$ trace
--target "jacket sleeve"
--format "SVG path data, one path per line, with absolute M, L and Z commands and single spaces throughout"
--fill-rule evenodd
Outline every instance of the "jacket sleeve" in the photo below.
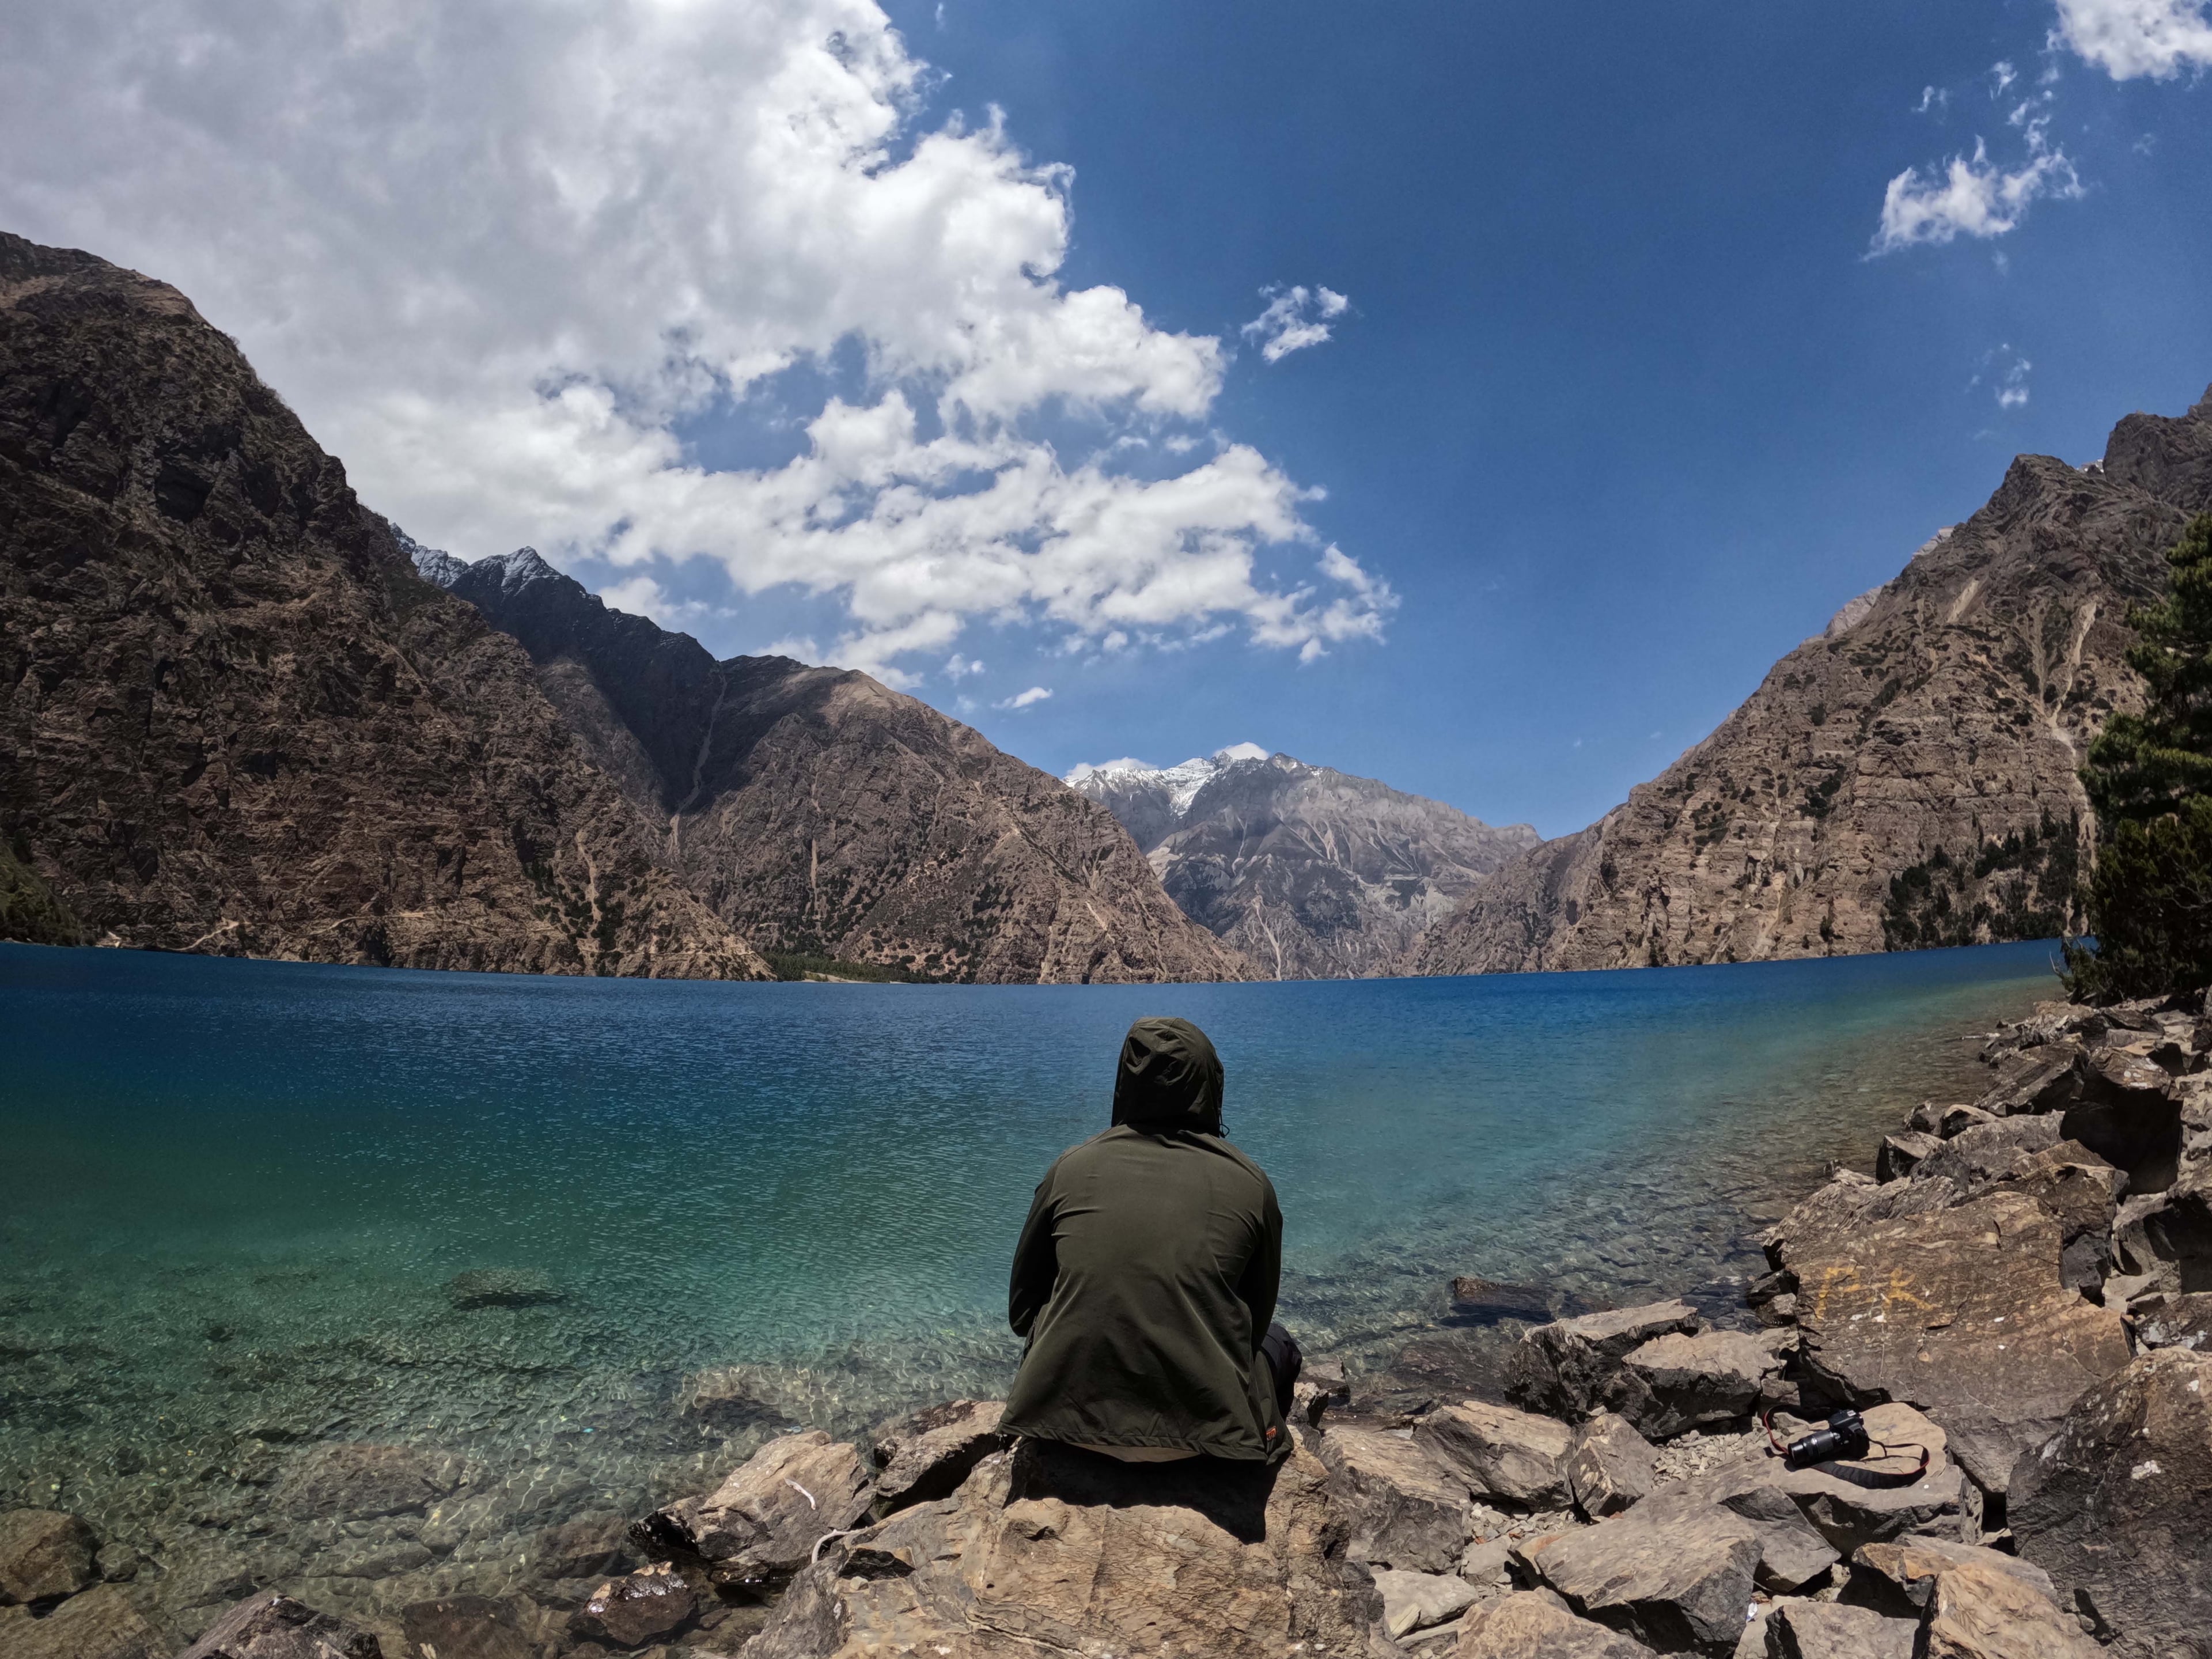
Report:
M 1009 1291 L 1009 1322 L 1014 1334 L 1027 1340 L 1036 1319 L 1050 1298 L 1057 1279 L 1057 1267 L 1053 1182 L 1048 1174 L 1037 1188 L 1014 1255 Z
M 1250 1312 L 1253 1349 L 1257 1352 L 1273 1320 L 1279 1291 L 1283 1221 L 1271 1182 L 1266 1187 L 1261 1217 L 1260 1237 L 1237 1287 L 1237 1294 Z

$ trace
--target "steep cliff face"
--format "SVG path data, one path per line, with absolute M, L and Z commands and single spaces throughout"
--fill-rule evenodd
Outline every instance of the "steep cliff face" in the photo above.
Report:
M 392 527 L 358 504 L 343 473 L 237 352 L 176 290 L 86 255 L 0 234 L 0 932 L 16 937 L 332 962 L 489 969 L 726 977 L 764 976 L 762 959 L 655 860 L 650 830 L 560 723 L 520 647 L 415 573 Z
M 1243 978 L 1247 965 L 1179 913 L 1114 817 L 1051 777 L 1000 752 L 974 731 L 862 674 L 770 658 L 713 659 L 695 640 L 608 607 L 528 550 L 468 563 L 423 549 L 417 565 L 477 606 L 529 652 L 545 693 L 611 777 L 662 825 L 662 856 L 729 924 L 767 949 L 902 967 L 925 976 L 994 983 L 1152 981 Z
M 2045 936 L 2066 922 L 2074 871 L 2092 830 L 2076 772 L 2087 744 L 2112 710 L 2136 707 L 2140 691 L 2124 662 L 2127 610 L 2163 589 L 2163 553 L 2191 515 L 2212 505 L 2212 392 L 2178 419 L 2134 414 L 2118 423 L 2103 460 L 2080 470 L 2050 457 L 2021 456 L 1985 507 L 1923 547 L 1896 580 L 1845 608 L 1825 635 L 1790 653 L 1729 720 L 1596 825 L 1535 848 L 1502 871 L 1421 943 L 1418 970 L 1439 974 L 1752 960 Z
M 1276 978 L 1354 977 L 1401 970 L 1404 956 L 1428 927 L 1454 909 L 1492 871 L 1539 841 L 1529 825 L 1494 828 L 1441 803 L 1245 744 L 1169 769 L 1146 769 L 1125 761 L 1071 773 L 1069 782 L 1113 811 L 1146 852 L 1170 895 L 1183 911 Z

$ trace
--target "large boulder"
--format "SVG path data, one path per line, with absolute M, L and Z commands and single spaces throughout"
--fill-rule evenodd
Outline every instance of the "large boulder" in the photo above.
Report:
M 2081 1052 L 2078 1044 L 2063 1041 L 2031 1050 L 2026 1059 L 2006 1068 L 1995 1085 L 1974 1103 L 1996 1117 L 2061 1111 L 2069 1103 L 2078 1085 L 2075 1065 Z
M 74 1595 L 98 1580 L 95 1559 L 99 1543 L 88 1527 L 74 1515 L 52 1510 L 20 1510 L 0 1513 L 0 1605 L 34 1603 Z
M 1964 1564 L 1938 1575 L 1914 1651 L 1918 1659 L 2097 1659 L 2103 1650 L 2082 1634 L 2076 1621 L 2017 1576 L 1977 1564 Z
M 436 1659 L 539 1659 L 541 1650 L 526 1631 L 518 1602 L 506 1598 L 465 1595 L 436 1598 L 407 1605 L 399 1615 L 407 1659 L 416 1659 L 417 1655 L 434 1655 Z
M 2062 1283 L 2063 1228 L 2039 1201 L 2001 1189 L 1949 1207 L 1920 1208 L 1915 1195 L 1956 1194 L 1954 1184 L 1937 1179 L 1881 1188 L 1863 1181 L 1830 1183 L 1769 1235 L 1769 1256 L 1797 1283 L 1797 1329 L 1808 1398 L 1824 1396 L 1836 1403 L 1905 1401 L 1944 1421 L 1954 1454 L 1984 1492 L 2002 1493 L 2021 1451 L 2048 1437 L 2083 1391 L 2128 1364 L 2128 1342 L 2118 1310 L 2094 1305 Z
M 45 1618 L 36 1618 L 21 1606 L 0 1608 L 0 1654 L 9 1659 L 162 1659 L 171 1650 L 138 1611 L 127 1591 L 118 1584 L 100 1584 L 59 1603 Z
M 1632 1350 L 1668 1334 L 1694 1334 L 1699 1328 L 1699 1316 L 1686 1302 L 1674 1301 L 1586 1315 L 1542 1325 L 1523 1333 L 1508 1369 L 1508 1397 L 1528 1410 L 1573 1420 L 1608 1402 L 1608 1392 L 1618 1388 L 1621 1359 Z
M 2115 1285 L 2131 1298 L 2153 1291 L 2182 1295 L 2212 1291 L 2212 1167 L 2194 1167 L 2163 1189 L 2130 1198 L 2119 1207 L 2112 1231 L 2120 1280 Z
M 852 1528 L 867 1512 L 874 1488 L 858 1450 L 817 1431 L 774 1439 L 732 1474 L 712 1493 L 670 1504 L 634 1524 L 629 1536 L 653 1559 L 702 1562 L 712 1583 L 720 1588 L 762 1595 L 778 1587 L 811 1559 L 816 1545 L 828 1534 Z
M 1932 1133 L 1908 1129 L 1885 1136 L 1878 1149 L 1875 1167 L 1876 1182 L 1885 1183 L 1909 1177 L 1945 1144 Z
M 2002 1187 L 2040 1202 L 2058 1221 L 2062 1243 L 2062 1281 L 2069 1288 L 2095 1294 L 2113 1268 L 2111 1238 L 2118 1200 L 2127 1183 L 2124 1173 L 2077 1141 L 2060 1141 L 2042 1151 L 2020 1158 L 1997 1178 Z
M 1793 1337 L 1717 1329 L 1692 1334 L 1672 1331 L 1629 1351 L 1622 1359 L 1623 1380 L 1610 1392 L 1620 1399 L 1620 1410 L 1651 1440 L 1669 1440 L 1692 1430 L 1736 1423 L 1752 1414 L 1778 1387 Z
M 1954 1180 L 1971 1188 L 1987 1183 L 2008 1170 L 2020 1158 L 2045 1152 L 2061 1140 L 2058 1118 L 2046 1115 L 1998 1119 L 1965 1128 L 1945 1140 L 1918 1164 L 1913 1174 L 1918 1178 L 1942 1178 Z
M 1568 1501 L 1564 1462 L 1570 1449 L 1571 1430 L 1558 1420 L 1474 1400 L 1428 1413 L 1415 1426 L 1413 1443 L 1478 1496 L 1538 1509 L 1562 1506 Z
M 642 1571 L 611 1579 L 597 1586 L 569 1620 L 569 1631 L 578 1637 L 623 1649 L 643 1647 L 681 1628 L 698 1610 L 696 1592 L 665 1563 Z
M 1492 1280 L 1476 1275 L 1460 1275 L 1451 1281 L 1452 1316 L 1455 1322 L 1486 1328 L 1510 1319 L 1533 1323 L 1548 1322 L 1555 1315 L 1557 1297 L 1538 1287 Z
M 1766 1587 L 1786 1592 L 1868 1544 L 1922 1537 L 1959 1539 L 1975 1530 L 1971 1489 L 1948 1453 L 1948 1437 L 1934 1422 L 1908 1406 L 1889 1404 L 1869 1407 L 1864 1417 L 1877 1454 L 1865 1461 L 1790 1470 L 1762 1446 L 1723 1457 L 1703 1472 L 1660 1487 L 1632 1512 L 1657 1523 L 1715 1505 L 1737 1514 L 1760 1531 L 1766 1556 L 1760 1571 Z M 1778 1427 L 1786 1436 L 1806 1427 L 1778 1414 Z M 1918 1465 L 1921 1448 L 1929 1455 L 1924 1471 Z
M 1971 1563 L 2019 1577 L 2039 1595 L 2056 1600 L 2057 1591 L 2049 1576 L 2033 1565 L 1983 1546 L 1953 1540 L 1920 1537 L 1863 1546 L 1850 1558 L 1850 1574 L 1840 1600 L 1897 1618 L 1917 1620 L 1929 1605 L 1937 1577 L 1953 1567 Z
M 1463 1611 L 1478 1598 L 1477 1586 L 1458 1574 L 1422 1574 L 1386 1569 L 1376 1571 L 1372 1576 L 1383 1607 L 1383 1623 L 1386 1633 L 1395 1638 L 1445 1622 Z
M 1462 1480 L 1443 1468 L 1414 1440 L 1389 1431 L 1338 1427 L 1312 1437 L 1311 1447 L 1328 1474 L 1330 1496 L 1346 1522 L 1349 1559 L 1375 1565 L 1431 1573 L 1453 1571 L 1473 1533 L 1468 1488 Z
M 1452 1659 L 1648 1659 L 1652 1650 L 1629 1637 L 1569 1613 L 1555 1597 L 1539 1592 L 1522 1592 L 1509 1595 L 1470 1612 L 1462 1627 Z
M 1574 1429 L 1565 1468 L 1571 1497 L 1576 1508 L 1588 1521 L 1595 1522 L 1623 1512 L 1648 1495 L 1653 1489 L 1656 1457 L 1654 1449 L 1626 1419 L 1608 1411 L 1586 1419 Z
M 1742 1632 L 1761 1553 L 1758 1530 L 1746 1520 L 1719 1508 L 1700 1508 L 1655 1522 L 1648 1503 L 1617 1520 L 1537 1540 L 1516 1552 L 1519 1560 L 1577 1614 L 1618 1630 L 1662 1652 L 1731 1655 Z
M 1004 1659 L 1042 1652 L 1126 1656 L 1204 1654 L 1210 1659 L 1275 1659 L 1291 1652 L 1385 1656 L 1394 1651 L 1378 1629 L 1382 1605 L 1366 1571 L 1344 1563 L 1342 1523 L 1331 1514 L 1328 1472 L 1302 1444 L 1278 1467 L 1213 1462 L 1139 1466 L 1033 1440 L 987 1459 L 953 1498 L 915 1504 L 862 1533 L 825 1547 L 821 1562 L 799 1573 L 745 1659 L 850 1659 L 901 1653 Z
M 2121 1653 L 2148 1659 L 2178 1654 L 2212 1655 L 2212 1572 L 2207 1571 L 2208 1540 L 2212 1540 L 2212 1356 L 2179 1346 L 2149 1352 L 2085 1394 L 2050 1442 L 2024 1456 L 2013 1477 L 2008 1516 L 2022 1557 L 2049 1571 L 2064 1600 L 2095 1620 L 2099 1634 Z
M 1765 1659 L 1912 1659 L 1917 1626 L 1911 1621 L 1885 1617 L 1867 1608 L 1814 1601 L 1800 1601 L 1779 1607 L 1765 1619 L 1763 1634 Z
M 270 1590 L 240 1601 L 222 1616 L 179 1659 L 384 1659 L 377 1637 L 281 1593 Z
M 1012 1438 L 999 1428 L 1005 1404 L 963 1399 L 927 1407 L 880 1431 L 872 1448 L 877 1511 L 884 1515 L 915 1503 L 950 1496 L 984 1457 L 1008 1447 Z

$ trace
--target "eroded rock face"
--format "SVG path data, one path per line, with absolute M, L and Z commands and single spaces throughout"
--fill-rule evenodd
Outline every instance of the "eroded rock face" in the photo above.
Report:
M 1428 974 L 1599 968 L 1814 956 L 2058 932 L 2089 817 L 2075 769 L 2109 713 L 2138 706 L 2139 684 L 2124 663 L 2127 609 L 2164 591 L 2163 554 L 2193 514 L 2212 506 L 2212 395 L 2179 419 L 2130 415 L 2114 429 L 2101 470 L 2082 471 L 2051 457 L 2018 457 L 1987 506 L 1918 552 L 1899 577 L 1778 663 L 1756 692 L 1714 732 L 1597 824 L 1522 854 L 1423 938 L 1415 968 Z M 2029 836 L 1984 872 L 1974 874 L 1984 845 Z
M 766 965 L 657 861 L 649 830 L 574 743 L 515 645 L 416 576 L 393 530 L 356 500 L 341 467 L 178 291 L 84 254 L 0 236 L 0 823 L 82 937 L 167 950 L 415 967 L 764 978 Z
M 1589 1522 L 1602 1520 L 1626 1510 L 1653 1491 L 1656 1453 L 1631 1422 L 1616 1413 L 1602 1412 L 1576 1426 L 1565 1466 L 1571 1495 L 1577 1510 Z
M 1908 1401 L 1946 1423 L 1955 1455 L 1984 1492 L 2002 1493 L 2021 1450 L 2046 1437 L 2086 1389 L 2127 1364 L 2128 1347 L 2118 1311 L 2094 1305 L 2060 1282 L 2063 1230 L 2048 1209 L 2024 1194 L 2000 1190 L 1945 1208 L 1956 1189 L 1938 1178 L 1877 1188 L 1861 1180 L 1824 1188 L 1775 1231 L 1768 1254 L 1796 1277 L 1799 1357 L 1812 1382 L 1838 1401 Z
M 763 947 L 906 968 L 927 976 L 994 983 L 1233 980 L 1247 976 L 1240 958 L 1177 910 L 1126 833 L 1102 806 L 992 746 L 980 733 L 861 673 L 768 657 L 715 660 L 693 639 L 613 610 L 526 550 L 458 566 L 425 562 L 438 578 L 527 650 L 543 690 L 599 764 L 661 829 L 661 856 L 731 927 Z
M 2063 1600 L 2093 1619 L 2116 1651 L 2144 1658 L 2212 1654 L 2212 1575 L 2206 1571 L 2208 1540 L 2212 1539 L 2212 1356 L 2177 1346 L 2150 1352 L 2083 1395 L 2051 1440 L 2024 1455 L 2012 1477 L 2009 1516 L 2022 1558 L 2049 1571 Z
M 270 1591 L 242 1601 L 216 1622 L 179 1659 L 384 1659 L 377 1638 L 280 1593 Z
M 637 1522 L 630 1531 L 635 1545 L 653 1559 L 697 1561 L 715 1585 L 757 1594 L 773 1590 L 808 1563 L 824 1534 L 854 1527 L 866 1513 L 873 1490 L 869 1474 L 855 1448 L 817 1431 L 785 1436 L 767 1443 L 710 1494 L 672 1503 Z
M 97 1540 L 84 1522 L 74 1515 L 52 1510 L 20 1510 L 0 1513 L 0 1605 L 34 1603 L 70 1595 L 96 1582 Z
M 1431 1412 L 1415 1426 L 1414 1443 L 1462 1482 L 1474 1495 L 1534 1508 L 1559 1507 L 1569 1500 L 1564 1465 L 1572 1437 L 1567 1426 L 1558 1420 L 1471 1400 Z
M 1303 1447 L 1278 1467 L 1133 1466 L 1034 1441 L 987 1460 L 953 1498 L 914 1505 L 856 1537 L 829 1546 L 820 1565 L 800 1573 L 746 1659 L 863 1659 L 863 1656 L 943 1650 L 981 1659 L 1009 1659 L 1041 1651 L 1121 1655 L 1204 1654 L 1210 1659 L 1274 1659 L 1291 1650 L 1380 1657 L 1392 1650 L 1379 1632 L 1382 1602 L 1365 1571 L 1344 1563 L 1341 1523 L 1330 1514 L 1326 1470 Z

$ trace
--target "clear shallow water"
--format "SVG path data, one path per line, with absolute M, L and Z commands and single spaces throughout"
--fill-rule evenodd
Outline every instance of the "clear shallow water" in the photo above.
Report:
M 1837 1158 L 1861 1164 L 1913 1100 L 1973 1090 L 1971 1033 L 2055 993 L 2046 945 L 1827 961 L 1583 975 L 1221 987 L 1024 988 L 669 983 L 414 973 L 0 946 L 0 1492 L 76 1503 L 158 1535 L 177 1474 L 198 1468 L 249 1489 L 303 1442 L 342 1438 L 422 1442 L 535 1470 L 559 1488 L 621 1508 L 688 1485 L 733 1451 L 677 1413 L 682 1377 L 705 1366 L 749 1364 L 749 1389 L 788 1417 L 849 1431 L 897 1407 L 1004 1384 L 1015 1349 L 1003 1326 L 1004 1267 L 1035 1180 L 1059 1150 L 1104 1126 L 1119 1034 L 1139 1014 L 1181 1013 L 1207 1029 L 1227 1065 L 1229 1133 L 1272 1172 L 1287 1216 L 1285 1314 L 1314 1346 L 1379 1359 L 1442 1314 L 1452 1273 L 1542 1279 L 1613 1299 L 1681 1290 L 1747 1267 L 1744 1236 Z M 481 1267 L 537 1270 L 562 1298 L 533 1308 L 456 1310 L 446 1282 Z

